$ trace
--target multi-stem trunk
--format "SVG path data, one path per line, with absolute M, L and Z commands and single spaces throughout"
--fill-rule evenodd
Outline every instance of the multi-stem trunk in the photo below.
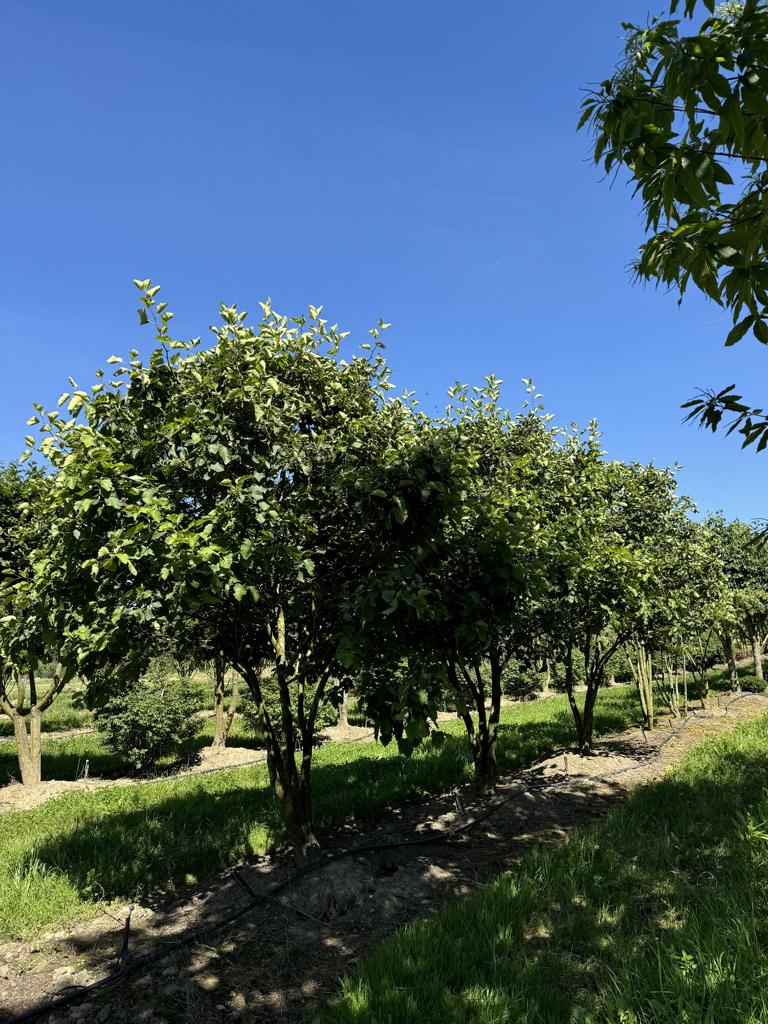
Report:
M 310 773 L 312 748 L 311 737 L 300 742 L 291 707 L 289 688 L 291 681 L 282 668 L 276 671 L 280 691 L 281 719 L 279 723 L 271 720 L 263 698 L 261 673 L 251 666 L 241 665 L 241 670 L 248 684 L 256 705 L 259 720 L 265 739 L 269 780 L 278 802 L 287 837 L 292 847 L 297 864 L 302 868 L 319 853 L 319 843 L 314 833 L 312 821 L 312 801 Z M 301 745 L 301 762 L 297 765 L 297 749 Z
M 16 711 L 11 715 L 17 747 L 17 752 L 22 784 L 27 785 L 34 785 L 41 782 L 41 726 L 42 714 L 39 708 L 34 707 L 23 713 Z
M 679 694 L 677 674 L 677 668 L 673 664 L 671 659 L 665 655 L 662 659 L 661 674 L 661 695 L 670 712 L 673 717 L 679 717 Z
M 286 638 L 286 625 L 283 609 L 279 607 L 271 639 L 274 652 L 274 675 L 278 688 L 280 704 L 279 721 L 272 722 L 263 698 L 261 672 L 252 665 L 239 665 L 253 695 L 266 742 L 268 771 L 271 785 L 278 799 L 287 836 L 292 846 L 297 864 L 302 868 L 319 854 L 319 843 L 314 833 L 312 815 L 311 767 L 314 730 L 318 709 L 328 681 L 328 664 L 319 668 L 315 662 L 311 677 L 316 689 L 311 700 L 307 701 L 307 663 L 301 658 L 302 668 L 289 662 Z
M 641 644 L 636 647 L 634 660 L 630 659 L 631 668 L 638 690 L 644 726 L 649 731 L 654 728 L 654 717 L 653 672 L 651 655 Z
M 599 690 L 604 678 L 604 666 L 608 655 L 599 655 L 591 650 L 591 645 L 589 640 L 584 647 L 585 661 L 585 678 L 586 688 L 583 707 L 579 708 L 575 695 L 575 682 L 573 666 L 573 649 L 570 645 L 566 653 L 565 669 L 565 687 L 575 724 L 577 735 L 577 746 L 580 754 L 585 755 L 592 751 L 594 723 L 594 711 Z
M 488 794 L 494 792 L 497 778 L 497 745 L 502 693 L 501 681 L 502 661 L 497 651 L 491 651 L 488 661 L 490 676 L 490 710 L 486 706 L 486 689 L 479 664 L 448 663 L 448 676 L 452 686 L 463 702 L 465 708 L 459 714 L 465 725 L 473 757 L 475 784 L 479 793 Z M 477 725 L 472 715 L 472 707 L 477 714 Z
M 41 698 L 38 692 L 34 668 L 27 669 L 26 678 L 16 676 L 16 695 L 13 703 L 6 687 L 13 677 L 0 678 L 0 710 L 12 720 L 17 747 L 17 754 L 22 783 L 26 785 L 33 785 L 41 782 L 41 734 L 42 716 L 55 698 L 74 676 L 74 667 L 66 667 L 57 663 L 50 686 Z
M 224 660 L 221 656 L 217 656 L 214 661 L 214 734 L 211 746 L 220 749 L 224 748 L 235 716 L 239 694 L 239 680 L 236 674 L 233 678 L 230 696 L 229 708 L 225 709 L 226 671 L 226 666 Z

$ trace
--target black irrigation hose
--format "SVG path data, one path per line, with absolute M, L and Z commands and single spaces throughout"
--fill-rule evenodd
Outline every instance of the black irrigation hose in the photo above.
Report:
M 365 844 L 323 856 L 319 861 L 297 870 L 263 894 L 257 893 L 235 873 L 236 880 L 253 895 L 251 899 L 221 919 L 201 929 L 194 930 L 160 948 L 131 959 L 127 958 L 131 910 L 126 921 L 120 960 L 116 970 L 95 982 L 77 988 L 4 1020 L 0 1024 L 21 1024 L 34 1019 L 45 1013 L 65 1008 L 81 1001 L 89 995 L 108 989 L 141 968 L 164 959 L 176 952 L 199 942 L 216 931 L 242 918 L 261 903 L 275 900 L 279 894 L 306 876 L 323 869 L 330 864 L 349 857 L 393 849 L 447 842 L 470 831 L 520 795 L 519 788 L 464 824 L 444 831 L 399 841 L 394 840 Z M 656 747 L 653 756 L 646 758 L 634 765 L 587 778 L 594 782 L 602 781 L 637 770 L 647 764 L 659 760 L 664 746 L 679 735 L 696 716 L 695 711 L 685 718 L 679 728 L 672 730 Z M 536 792 L 544 793 L 566 788 L 573 783 L 569 781 L 529 787 Z M 768 695 L 743 693 L 729 701 L 725 708 L 726 713 L 733 704 L 747 697 Z

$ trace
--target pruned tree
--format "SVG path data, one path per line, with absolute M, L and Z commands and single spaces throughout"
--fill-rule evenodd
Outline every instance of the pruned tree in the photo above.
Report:
M 206 609 L 210 646 L 241 674 L 252 695 L 266 742 L 269 774 L 297 860 L 302 864 L 318 849 L 312 821 L 311 765 L 314 724 L 345 635 L 360 627 L 348 614 L 347 595 L 386 557 L 381 536 L 363 510 L 372 499 L 361 482 L 369 465 L 383 459 L 408 418 L 407 405 L 386 399 L 391 387 L 377 328 L 368 350 L 345 361 L 337 356 L 344 336 L 315 309 L 290 321 L 262 303 L 263 317 L 254 329 L 236 307 L 223 306 L 212 348 L 170 339 L 170 313 L 149 281 L 139 281 L 141 322 L 156 324 L 158 344 L 146 362 L 134 351 L 125 365 L 115 356 L 110 380 L 101 372 L 90 392 L 77 388 L 61 397 L 70 416 L 47 415 L 49 430 L 39 446 L 57 469 L 50 500 L 59 528 L 46 556 L 52 583 L 90 613 L 79 630 L 82 658 L 115 662 L 130 645 L 133 626 L 148 624 L 166 635 L 181 637 L 188 618 Z M 262 687 L 266 676 L 275 680 L 279 696 L 279 722 L 267 708 Z
M 506 666 L 530 646 L 531 606 L 546 585 L 542 549 L 546 541 L 538 492 L 554 442 L 547 416 L 539 406 L 528 407 L 517 417 L 501 406 L 501 381 L 489 376 L 482 387 L 453 386 L 445 415 L 436 421 L 421 418 L 406 457 L 409 479 L 418 483 L 419 497 L 408 505 L 408 521 L 390 542 L 393 560 L 363 603 L 379 598 L 367 613 L 384 638 L 378 645 L 394 658 L 396 671 L 371 655 L 360 679 L 367 710 L 386 742 L 394 735 L 405 750 L 425 739 L 446 690 L 465 726 L 473 757 L 476 784 L 483 793 L 494 789 L 503 677 Z

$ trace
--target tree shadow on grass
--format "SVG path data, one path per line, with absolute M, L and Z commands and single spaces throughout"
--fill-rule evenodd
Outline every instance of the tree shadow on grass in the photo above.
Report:
M 487 879 L 538 843 L 557 841 L 562 835 L 562 826 L 598 813 L 600 800 L 611 802 L 610 794 L 595 798 L 584 792 L 565 792 L 556 798 L 522 797 L 518 810 L 507 806 L 494 818 L 492 827 L 482 826 L 466 841 L 353 857 L 316 873 L 285 894 L 288 906 L 282 910 L 269 903 L 249 913 L 243 924 L 205 937 L 201 946 L 175 954 L 179 978 L 188 982 L 201 975 L 211 994 L 198 993 L 197 1014 L 208 997 L 208 1011 L 238 995 L 247 1009 L 242 1020 L 269 1020 L 285 1011 L 293 1021 L 304 1006 L 326 1000 L 358 957 L 368 954 L 389 932 L 461 896 L 468 888 Z M 109 969 L 120 946 L 119 921 L 108 934 L 102 933 L 97 944 L 87 930 L 65 939 L 74 957 L 95 969 Z M 192 921 L 184 921 L 185 930 L 219 924 L 233 904 L 240 907 L 247 898 L 227 876 L 208 890 L 215 898 L 192 911 Z M 141 900 L 172 916 L 145 925 L 140 918 L 134 926 L 133 953 L 171 941 L 161 922 L 178 923 L 183 916 L 170 901 Z M 344 902 L 332 904 L 339 915 L 323 920 L 301 918 L 291 907 L 322 913 L 309 901 L 341 881 L 352 896 L 352 909 Z M 175 1015 L 172 1008 L 178 993 L 157 1011 L 166 1019 L 198 1021 L 207 1017 Z M 262 877 L 259 867 L 251 867 L 246 875 L 257 890 L 275 876 Z M 348 847 L 367 838 L 362 828 L 353 841 L 348 834 L 332 838 Z M 392 818 L 393 835 L 410 836 L 408 825 Z M 330 772 L 329 785 L 335 785 L 344 777 L 342 772 Z
M 517 1020 L 533 1024 L 557 1024 L 569 1020 L 652 1020 L 665 1024 L 686 1020 L 712 1020 L 724 1024 L 763 1019 L 754 1008 L 764 1004 L 767 890 L 762 880 L 768 863 L 768 844 L 750 841 L 741 815 L 761 802 L 768 786 L 768 761 L 763 750 L 755 754 L 733 749 L 715 776 L 667 778 L 638 792 L 597 828 L 580 832 L 565 846 L 528 857 L 485 889 L 434 918 L 420 922 L 383 945 L 346 986 L 334 1009 L 321 1019 L 327 1024 L 364 1024 L 375 1021 L 432 1024 Z
M 125 897 L 180 885 L 209 875 L 241 858 L 266 851 L 284 838 L 276 800 L 266 785 L 265 771 L 260 768 L 262 785 L 245 768 L 236 776 L 229 773 L 157 784 L 163 788 L 139 787 L 61 798 L 72 801 L 72 828 L 35 842 L 35 857 L 48 868 L 63 873 L 84 899 Z M 440 746 L 429 745 L 411 757 L 390 756 L 376 746 L 366 753 L 364 745 L 328 746 L 317 751 L 313 777 L 315 819 L 320 829 L 350 821 L 374 821 L 391 807 L 427 795 L 441 793 L 472 778 L 472 760 L 465 736 L 447 735 Z M 566 712 L 551 720 L 500 727 L 499 761 L 502 771 L 520 767 L 572 740 L 572 725 Z M 606 730 L 614 724 L 610 716 L 605 719 Z M 45 821 L 43 808 L 34 811 Z

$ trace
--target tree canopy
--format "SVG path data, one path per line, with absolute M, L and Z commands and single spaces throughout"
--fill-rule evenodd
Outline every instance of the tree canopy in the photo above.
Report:
M 636 278 L 676 290 L 681 298 L 691 284 L 733 316 L 733 326 L 724 342 L 731 346 L 749 334 L 768 345 L 768 44 L 768 6 L 761 0 L 715 4 L 713 0 L 685 0 L 683 20 L 673 16 L 684 4 L 671 0 L 668 17 L 655 17 L 645 26 L 624 23 L 627 44 L 616 72 L 585 96 L 580 126 L 588 126 L 595 136 L 594 159 L 609 175 L 623 168 L 642 203 L 647 236 L 633 265 Z M 733 384 L 703 393 L 686 403 L 690 418 L 715 430 L 725 415 L 729 430 L 741 433 L 744 445 L 755 443 L 760 451 L 768 444 L 768 413 L 747 403 Z

